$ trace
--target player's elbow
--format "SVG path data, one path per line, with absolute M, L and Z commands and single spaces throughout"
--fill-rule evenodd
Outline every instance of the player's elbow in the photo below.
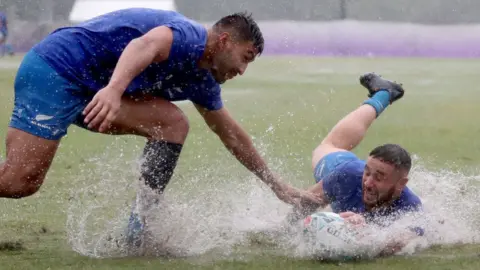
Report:
M 148 47 L 150 41 L 149 40 L 142 37 L 138 37 L 138 38 L 133 39 L 129 42 L 128 46 L 137 48 L 138 49 L 144 49 Z

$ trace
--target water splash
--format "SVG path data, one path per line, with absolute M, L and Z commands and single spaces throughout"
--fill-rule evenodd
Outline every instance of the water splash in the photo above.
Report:
M 268 245 L 273 253 L 292 257 L 303 258 L 319 257 L 336 259 L 338 254 L 334 254 L 329 250 L 320 250 L 306 244 L 301 231 L 301 226 L 289 226 L 284 222 L 291 208 L 280 202 L 266 186 L 251 176 L 227 181 L 220 181 L 213 187 L 198 188 L 206 173 L 180 181 L 188 181 L 180 186 L 190 190 L 170 190 L 166 193 L 161 206 L 153 210 L 154 215 L 149 215 L 152 237 L 146 249 L 146 255 L 194 256 L 215 253 L 217 258 L 230 258 L 251 249 L 252 244 Z M 94 160 L 96 167 L 92 170 L 92 164 L 85 164 L 91 171 L 83 175 L 78 187 L 74 188 L 68 213 L 67 228 L 69 240 L 74 250 L 86 256 L 99 257 L 120 257 L 128 255 L 124 240 L 124 234 L 133 199 L 138 187 L 138 163 L 136 159 L 128 161 L 122 156 L 111 157 L 106 153 L 101 158 Z M 409 187 L 422 198 L 426 215 L 422 220 L 426 233 L 425 237 L 413 241 L 401 251 L 401 254 L 411 254 L 434 245 L 467 244 L 480 242 L 479 218 L 476 214 L 480 176 L 464 174 L 447 170 L 433 171 L 429 170 L 417 159 L 411 173 Z M 408 225 L 413 221 L 412 217 L 406 217 L 388 229 L 371 228 L 374 237 L 353 246 L 346 245 L 337 247 L 341 254 L 356 257 L 368 258 L 376 256 L 392 234 L 400 227 Z M 220 167 L 211 164 L 212 168 L 204 168 L 204 172 L 216 172 Z

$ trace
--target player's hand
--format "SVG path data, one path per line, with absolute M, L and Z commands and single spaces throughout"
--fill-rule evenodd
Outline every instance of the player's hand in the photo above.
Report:
M 382 250 L 379 255 L 380 256 L 391 256 L 398 252 L 402 250 L 405 245 L 405 244 L 401 242 L 397 242 L 393 241 L 393 242 L 388 243 Z
M 312 211 L 312 209 L 316 209 L 320 206 L 322 202 L 320 198 L 313 193 L 295 188 L 285 183 L 278 181 L 272 188 L 272 189 L 278 198 L 286 203 L 293 205 L 297 211 L 304 212 Z
M 121 94 L 117 91 L 111 87 L 107 86 L 96 93 L 96 94 L 89 104 L 86 107 L 83 112 L 85 118 L 84 122 L 87 124 L 89 129 L 94 129 L 98 127 L 98 131 L 102 132 L 106 130 L 116 118 L 120 109 L 121 101 Z
M 392 234 L 384 245 L 384 246 L 380 254 L 380 256 L 390 256 L 395 254 L 402 250 L 408 243 L 418 237 L 415 233 L 409 230 L 405 231 L 403 231 L 397 232 Z
M 366 223 L 365 219 L 362 215 L 354 213 L 355 212 L 341 212 L 343 213 L 339 213 L 340 217 L 341 217 L 348 223 L 355 226 L 362 226 L 366 225 Z

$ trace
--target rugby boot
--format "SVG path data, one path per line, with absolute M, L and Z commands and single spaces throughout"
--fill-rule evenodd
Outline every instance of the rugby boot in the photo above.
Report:
M 374 73 L 368 73 L 360 76 L 360 81 L 361 85 L 368 89 L 369 93 L 368 97 L 372 97 L 376 92 L 383 90 L 388 91 L 390 95 L 390 104 L 403 97 L 404 93 L 404 88 L 403 90 L 402 84 L 396 82 L 390 81 L 381 77 L 381 76 Z

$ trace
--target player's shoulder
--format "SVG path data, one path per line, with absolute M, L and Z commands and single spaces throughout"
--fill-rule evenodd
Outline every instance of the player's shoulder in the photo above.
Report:
M 173 31 L 174 41 L 175 43 L 179 43 L 184 49 L 189 48 L 188 50 L 195 49 L 203 49 L 206 44 L 207 40 L 208 34 L 207 28 L 203 25 L 177 12 L 178 13 L 172 13 L 171 17 L 161 25 L 169 28 Z
M 121 14 L 123 14 L 127 17 L 137 17 L 138 20 L 146 19 L 147 20 L 152 20 L 156 21 L 160 25 L 182 28 L 188 28 L 192 30 L 200 31 L 207 30 L 204 26 L 198 22 L 192 19 L 177 11 L 169 10 L 163 10 L 147 8 L 132 8 L 119 11 L 117 11 Z
M 399 199 L 399 207 L 405 210 L 417 210 L 421 208 L 422 206 L 422 202 L 419 196 L 416 195 L 410 188 L 406 186 L 402 192 L 402 193 Z
M 169 18 L 164 25 L 184 32 L 184 34 L 189 35 L 198 35 L 202 36 L 206 34 L 206 27 L 198 22 L 178 12 L 173 11 L 170 13 L 168 13 Z

